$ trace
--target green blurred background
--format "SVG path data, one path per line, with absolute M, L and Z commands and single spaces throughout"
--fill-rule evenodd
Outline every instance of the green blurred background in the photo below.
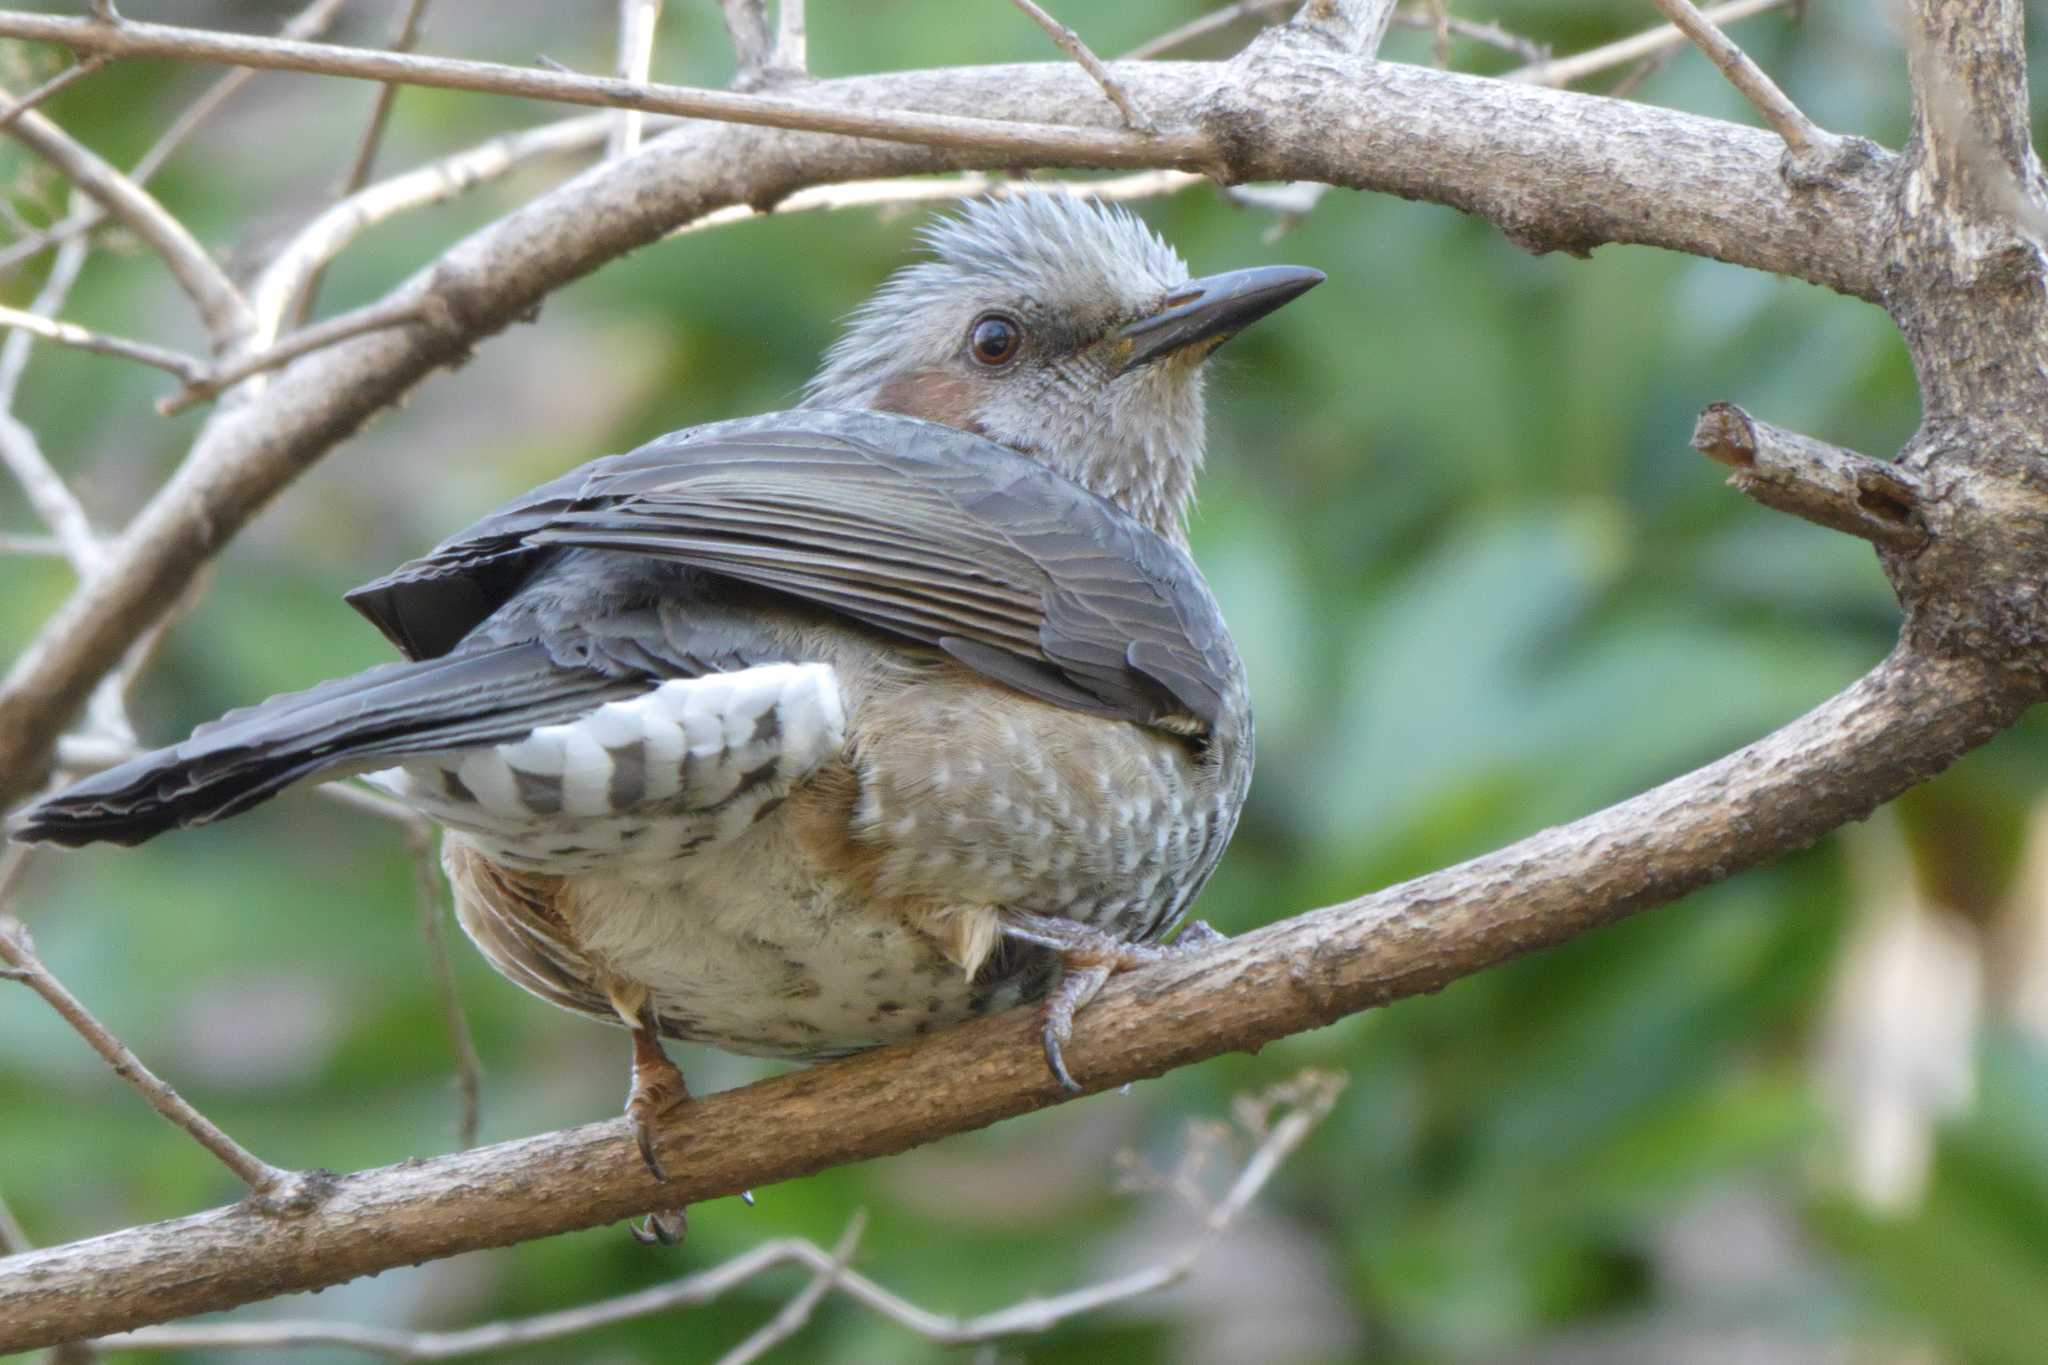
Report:
M 858 1268 L 935 1311 L 970 1313 L 1131 1270 L 1187 1245 L 1191 1218 L 1167 1197 L 1116 1192 L 1119 1151 L 1171 1166 L 1190 1125 L 1311 1065 L 1351 1078 L 1338 1109 L 1186 1287 L 979 1354 L 935 1349 L 836 1297 L 774 1360 L 2043 1362 L 2048 1350 L 2048 728 L 2033 720 L 1873 820 L 1775 866 L 1437 994 L 917 1152 L 698 1208 L 680 1251 L 648 1252 L 615 1227 L 411 1269 L 242 1313 L 442 1328 L 576 1304 L 699 1269 L 786 1233 L 830 1244 L 858 1208 L 870 1215 Z M 1534 259 L 1452 210 L 1336 191 L 1291 229 L 1206 187 L 1140 207 L 1200 272 L 1282 260 L 1326 269 L 1330 283 L 1227 349 L 1215 367 L 1212 455 L 1193 534 L 1251 668 L 1262 745 L 1250 809 L 1200 912 L 1227 933 L 1441 866 L 1626 796 L 1755 738 L 1851 681 L 1889 648 L 1897 612 L 1868 548 L 1747 502 L 1685 444 L 1699 406 L 1730 398 L 1771 421 L 1889 456 L 1918 415 L 1907 356 L 1880 310 L 1804 285 L 1643 248 Z M 536 481 L 677 426 L 788 405 L 840 317 L 904 257 L 921 214 L 855 211 L 730 226 L 650 247 L 575 286 L 328 458 L 234 543 L 135 695 L 138 728 L 155 743 L 234 705 L 385 659 L 388 649 L 336 596 Z M 190 1098 L 272 1162 L 349 1169 L 447 1150 L 457 1121 L 449 1051 L 415 917 L 411 862 L 391 825 L 300 796 L 145 849 L 38 857 L 15 904 L 60 976 Z M 225 1172 L 157 1118 L 27 991 L 0 986 L 0 1191 L 38 1242 L 60 1242 L 232 1200 Z M 155 187 L 204 240 L 245 271 L 333 191 L 373 96 L 361 84 L 264 75 L 166 170 Z M 162 374 L 45 347 L 16 405 L 104 527 L 118 526 L 178 461 L 203 417 L 155 418 Z M 458 936 L 454 969 L 483 1054 L 486 1142 L 612 1115 L 623 1091 L 622 1036 L 543 1007 L 494 976 Z M 1801 25 L 1765 15 L 1735 33 L 1823 125 L 1898 145 L 1905 131 L 1903 60 L 1875 5 L 1819 0 Z M 1048 57 L 1044 37 L 1003 0 L 812 0 L 811 51 L 819 74 Z M 608 69 L 614 5 L 438 0 L 425 51 Z M 524 1353 L 533 1360 L 708 1360 L 762 1323 L 802 1282 L 791 1268 L 720 1301 Z M 553 182 L 558 164 L 373 231 L 329 274 L 323 313 L 369 301 L 454 239 Z M 144 65 L 102 72 L 56 100 L 53 116 L 118 164 L 131 162 L 214 72 Z M 110 233 L 64 312 L 84 324 L 203 350 L 157 260 Z M 520 102 L 414 89 L 398 98 L 383 173 L 550 115 Z M 1506 0 L 1455 8 L 1573 52 L 1652 23 L 1647 2 Z M 731 59 L 710 0 L 668 0 L 655 76 L 722 84 Z M 15 653 L 73 585 L 58 560 L 0 559 L 0 652 Z M 1197 0 L 1053 5 L 1111 54 L 1200 13 Z M 1749 122 L 1747 110 L 1698 54 L 1683 52 L 1635 91 L 1644 100 Z M 130 16 L 271 32 L 294 7 L 269 0 L 129 0 Z M 27 221 L 62 213 L 63 187 L 7 146 L 0 171 Z M 699 1091 L 744 1083 L 769 1065 L 678 1048 Z M 332 32 L 340 42 L 386 42 L 397 5 L 357 0 Z M 51 53 L 0 45 L 10 89 L 55 69 Z M 15 486 L 0 482 L 0 531 L 37 531 Z M 1455 65 L 1498 72 L 1512 59 L 1460 41 Z M 1428 62 L 1428 36 L 1397 30 L 1387 55 Z M 0 299 L 25 304 L 42 263 L 0 282 Z

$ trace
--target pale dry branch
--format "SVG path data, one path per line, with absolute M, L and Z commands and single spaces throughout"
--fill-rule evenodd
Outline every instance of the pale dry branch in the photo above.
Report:
M 25 925 L 0 912 L 0 961 L 11 969 L 11 976 L 41 997 L 102 1057 L 118 1076 L 136 1088 L 160 1115 L 188 1134 L 264 1201 L 287 1200 L 303 1195 L 305 1182 L 291 1173 L 272 1166 L 246 1150 L 157 1076 L 50 973 L 35 953 Z
M 0 554 L 39 557 L 64 557 L 66 553 L 62 542 L 53 536 L 23 535 L 8 533 L 0 533 Z
M 743 87 L 760 79 L 772 63 L 772 45 L 766 20 L 766 0 L 719 0 L 730 43 L 734 50 L 738 73 L 735 84 Z
M 252 290 L 252 303 L 259 323 L 254 341 L 273 344 L 295 298 L 318 273 L 365 230 L 400 214 L 444 202 L 541 158 L 592 149 L 602 144 L 610 116 L 601 114 L 563 120 L 495 138 L 367 187 L 329 207 L 297 232 L 267 267 Z
M 652 55 L 664 0 L 620 0 L 618 51 L 615 73 L 620 79 L 638 84 L 648 81 L 652 68 Z M 641 110 L 627 109 L 614 114 L 607 144 L 607 155 L 613 157 L 628 155 L 639 146 L 646 116 Z
M 1675 25 L 1665 24 L 1585 52 L 1564 57 L 1533 59 L 1530 64 L 1504 74 L 1502 79 L 1561 88 L 1600 72 L 1673 50 L 1688 42 L 1686 34 Z M 1732 0 L 1704 11 L 1704 18 L 1716 25 L 1723 25 L 1795 4 L 1798 0 Z
M 417 323 L 446 322 L 432 299 L 397 299 L 382 300 L 292 333 L 262 350 L 244 354 L 231 362 L 217 367 L 200 367 L 182 376 L 187 382 L 182 390 L 157 401 L 158 414 L 171 417 L 252 377 L 289 364 L 303 356 L 371 332 Z M 0 310 L 0 323 L 5 321 L 4 310 Z
M 850 1259 L 865 1228 L 865 1211 L 857 1211 L 831 1253 L 830 1264 L 817 1269 L 801 1291 L 793 1297 L 767 1322 L 718 1360 L 717 1365 L 751 1365 L 772 1349 L 793 1337 L 807 1325 L 820 1302 L 844 1277 Z
M 808 73 L 808 52 L 806 10 L 806 0 L 779 0 L 777 8 L 777 24 L 771 63 L 777 70 L 795 75 L 803 75 Z
M 1922 492 L 1918 479 L 1895 465 L 1761 422 L 1734 404 L 1717 403 L 1702 411 L 1692 439 L 1693 448 L 1734 470 L 1729 483 L 1764 505 L 1861 538 L 1897 553 L 1912 554 L 1925 547 L 1929 535 L 1920 508 Z
M 1661 12 L 1698 47 L 1780 136 L 1793 156 L 1803 158 L 1824 157 L 1832 152 L 1839 141 L 1812 122 L 1756 63 L 1689 0 L 1654 0 Z
M 1448 12 L 1447 5 L 1434 4 L 1415 9 L 1397 10 L 1392 19 L 1393 26 L 1422 30 L 1479 43 L 1532 63 L 1547 60 L 1551 53 L 1548 45 L 1510 32 L 1496 21 L 1482 23 L 1461 18 Z M 1447 51 L 1440 64 L 1448 65 Z
M 13 402 L 31 354 L 33 335 L 19 330 L 0 342 L 0 462 L 7 466 L 43 524 L 50 529 L 81 578 L 97 570 L 103 549 L 80 502 L 44 455 L 32 431 L 12 416 Z M 83 265 L 88 249 L 82 241 L 65 244 L 31 306 L 31 312 L 45 316 L 61 308 Z
M 4 109 L 0 109 L 0 131 L 4 129 L 23 113 L 38 106 L 70 85 L 100 69 L 106 63 L 101 59 L 85 59 L 73 63 L 28 92 L 11 100 Z
M 945 177 L 895 178 L 820 186 L 796 192 L 776 204 L 769 213 L 780 215 L 812 211 L 841 211 L 852 208 L 885 208 L 947 202 L 976 197 L 1006 198 L 1032 194 L 1055 194 L 1113 202 L 1125 202 L 1171 195 L 1211 182 L 1204 176 L 1166 169 L 1095 180 L 1025 179 L 978 173 Z M 734 205 L 690 222 L 668 235 L 672 238 L 765 215 L 745 205 Z
M 114 28 L 77 19 L 0 10 L 0 36 L 57 43 L 85 55 L 226 63 L 676 115 L 694 118 L 913 143 L 1034 159 L 1053 152 L 1083 164 L 1134 167 L 1164 163 L 1192 167 L 1205 160 L 1208 141 L 1194 133 L 1141 134 L 1079 125 L 1032 124 L 956 114 L 939 115 L 893 108 L 852 109 L 769 95 L 695 89 L 485 63 L 228 34 L 127 21 Z
M 1124 53 L 1120 60 L 1145 60 L 1157 58 L 1248 19 L 1257 19 L 1261 24 L 1275 22 L 1299 8 L 1300 0 L 1238 0 L 1157 36 Z
M 133 361 L 169 372 L 189 384 L 198 384 L 205 373 L 205 366 L 191 357 L 152 344 L 99 333 L 73 323 L 47 317 L 39 313 L 0 305 L 0 328 L 17 329 L 49 341 L 99 354 Z
M 230 98 L 258 73 L 254 69 L 236 68 L 218 78 L 176 118 L 126 174 L 136 185 L 146 185 L 169 157 Z M 94 229 L 106 220 L 106 212 L 96 203 L 90 202 L 72 208 L 62 220 L 0 251 L 0 273 L 10 269 L 54 246 Z M 315 0 L 281 28 L 280 37 L 306 39 L 322 34 L 347 0 Z
M 1146 133 L 1156 132 L 1155 127 L 1123 86 L 1073 29 L 1056 18 L 1034 0 L 1012 0 L 1013 4 L 1047 34 L 1056 46 L 1078 64 L 1101 89 L 1106 98 L 1117 108 L 1127 127 Z
M 1209 1199 L 1197 1180 L 1228 1135 L 1228 1126 L 1205 1121 L 1189 1126 L 1188 1180 L 1142 1186 L 1174 1193 L 1201 1214 L 1201 1231 L 1188 1245 L 1158 1264 L 1047 1298 L 1034 1297 L 981 1314 L 961 1317 L 924 1308 L 851 1269 L 847 1264 L 865 1221 L 857 1215 L 831 1252 L 808 1241 L 788 1239 L 763 1244 L 719 1266 L 664 1285 L 557 1312 L 449 1332 L 413 1332 L 321 1322 L 294 1322 L 146 1327 L 95 1343 L 109 1349 L 277 1349 L 324 1345 L 339 1346 L 409 1361 L 444 1360 L 551 1341 L 681 1307 L 700 1306 L 783 1264 L 800 1264 L 813 1272 L 806 1288 L 721 1365 L 748 1360 L 799 1330 L 826 1292 L 836 1289 L 873 1313 L 929 1342 L 952 1347 L 1044 1333 L 1073 1318 L 1164 1290 L 1184 1280 L 1332 1109 L 1345 1084 L 1341 1075 L 1310 1071 L 1256 1096 L 1239 1097 L 1239 1125 L 1253 1149 L 1220 1198 Z
M 217 347 L 228 345 L 248 330 L 248 307 L 229 279 L 180 221 L 167 212 L 153 196 L 38 112 L 29 109 L 7 127 L 6 132 L 62 172 L 77 189 L 93 199 L 163 260 L 173 275 L 194 302 Z M 90 20 L 75 20 L 97 31 L 110 31 Z
M 463 1008 L 441 926 L 441 885 L 430 831 L 424 821 L 415 816 L 406 823 L 406 844 L 413 863 L 419 923 L 455 1067 L 459 1103 L 457 1146 L 465 1149 L 475 1145 L 480 1121 L 481 1064 L 467 1016 Z M 338 792 L 359 790 L 328 783 L 326 788 Z M 401 811 L 412 813 L 397 802 L 390 803 Z

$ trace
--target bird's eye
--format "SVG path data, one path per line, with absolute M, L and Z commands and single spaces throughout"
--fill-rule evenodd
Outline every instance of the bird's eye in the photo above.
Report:
M 999 314 L 987 314 L 977 319 L 970 330 L 969 349 L 974 359 L 982 365 L 992 367 L 1003 365 L 1014 358 L 1021 345 L 1022 329 L 1014 320 Z

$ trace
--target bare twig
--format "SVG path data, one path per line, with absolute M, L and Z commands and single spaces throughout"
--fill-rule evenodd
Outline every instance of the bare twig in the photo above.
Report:
M 0 554 L 42 557 L 62 557 L 66 554 L 62 543 L 54 536 L 20 535 L 9 533 L 0 533 Z
M 750 124 L 1033 157 L 1057 152 L 1096 165 L 1200 165 L 1214 159 L 1206 137 L 1192 132 L 1153 135 L 1071 125 L 1029 124 L 958 115 L 937 115 L 904 110 L 843 108 L 772 96 L 623 81 L 509 66 L 257 37 L 126 21 L 114 28 L 79 19 L 0 10 L 0 36 L 54 42 L 84 54 L 225 63 L 462 90 Z
M 1698 47 L 1777 132 L 1794 155 L 1804 157 L 1829 153 L 1838 141 L 1807 118 L 1771 79 L 1690 0 L 1654 0 L 1660 10 Z
M 770 63 L 777 71 L 794 75 L 804 75 L 808 69 L 806 0 L 778 0 L 775 41 Z
M 11 470 L 40 519 L 54 534 L 82 579 L 98 568 L 102 549 L 82 505 L 45 457 L 32 432 L 12 416 L 13 401 L 31 354 L 33 334 L 25 330 L 12 332 L 0 346 L 0 420 L 0 461 Z M 31 306 L 32 313 L 46 316 L 62 307 L 88 253 L 84 241 L 66 243 Z
M 197 384 L 205 374 L 205 367 L 191 357 L 151 344 L 95 332 L 75 324 L 43 316 L 39 313 L 0 305 L 0 327 L 18 329 L 50 341 L 99 354 L 130 360 L 167 371 L 189 384 Z
M 95 1343 L 110 1349 L 272 1349 L 324 1345 L 347 1347 L 409 1361 L 442 1360 L 546 1342 L 674 1308 L 702 1305 L 773 1268 L 794 1262 L 813 1271 L 809 1285 L 720 1365 L 748 1362 L 801 1329 L 825 1294 L 836 1288 L 873 1313 L 931 1343 L 959 1346 L 1047 1332 L 1072 1318 L 1166 1289 L 1184 1280 L 1332 1109 L 1345 1083 L 1337 1074 L 1309 1072 L 1237 1104 L 1240 1128 L 1254 1146 L 1222 1197 L 1210 1200 L 1195 1180 L 1216 1144 L 1208 1130 L 1228 1125 L 1190 1125 L 1190 1159 L 1181 1163 L 1188 1178 L 1152 1187 L 1172 1190 L 1201 1213 L 1201 1231 L 1187 1246 L 1158 1264 L 1048 1298 L 1032 1298 L 982 1314 L 960 1317 L 923 1308 L 847 1267 L 865 1221 L 858 1214 L 830 1253 L 807 1241 L 786 1240 L 767 1243 L 719 1266 L 667 1285 L 553 1313 L 452 1332 L 411 1333 L 323 1322 L 296 1322 L 148 1327 Z
M 616 73 L 621 80 L 643 84 L 649 79 L 657 28 L 664 0 L 620 0 L 619 37 Z M 642 136 L 645 114 L 640 110 L 628 109 L 615 114 L 606 154 L 612 157 L 627 155 L 637 148 Z
M 1122 85 L 1072 28 L 1062 23 L 1033 0 L 1012 0 L 1016 7 L 1035 23 L 1094 80 L 1121 115 L 1127 126 L 1146 133 L 1155 131 L 1154 126 Z
M 1396 11 L 1391 22 L 1396 27 L 1429 31 L 1448 37 L 1460 38 L 1502 51 L 1528 62 L 1542 62 L 1550 56 L 1550 46 L 1508 31 L 1496 21 L 1482 23 L 1454 16 L 1438 0 L 1421 7 Z M 1442 54 L 1442 63 L 1448 65 L 1448 52 Z
M 75 62 L 30 91 L 10 102 L 5 109 L 0 109 L 0 131 L 4 129 L 23 113 L 38 106 L 75 82 L 91 74 L 105 64 L 102 58 L 89 58 Z
M 0 1257 L 30 1249 L 35 1245 L 29 1239 L 4 1198 L 0 1196 Z
M 1919 508 L 1922 494 L 1918 478 L 1896 465 L 1763 423 L 1733 404 L 1717 403 L 1703 410 L 1692 439 L 1693 448 L 1734 470 L 1729 483 L 1763 504 L 1870 541 L 1887 550 L 1909 555 L 1924 547 L 1929 536 Z
M 465 1149 L 475 1145 L 480 1119 L 481 1064 L 467 1017 L 463 1009 L 440 923 L 442 899 L 431 837 L 423 821 L 414 815 L 407 823 L 406 842 L 413 861 L 420 926 L 455 1065 L 460 1107 L 457 1130 L 458 1146 Z M 339 784 L 328 784 L 327 788 L 337 792 L 355 790 Z
M 1560 88 L 1595 74 L 1682 46 L 1688 40 L 1684 31 L 1668 23 L 1589 51 L 1565 57 L 1532 59 L 1531 64 L 1503 74 L 1502 79 Z M 1704 17 L 1716 25 L 1726 24 L 1794 4 L 1796 0 L 1734 0 L 1707 10 Z
M 173 416 L 256 375 L 285 365 L 304 355 L 367 333 L 427 320 L 439 315 L 431 300 L 398 298 L 382 300 L 295 332 L 268 347 L 211 370 L 202 366 L 185 375 L 185 388 L 158 401 L 157 410 L 163 416 Z M 4 310 L 0 310 L 0 322 L 5 322 Z
M 751 1365 L 776 1346 L 793 1337 L 807 1324 L 825 1295 L 840 1283 L 865 1227 L 865 1211 L 857 1211 L 833 1249 L 829 1265 L 818 1268 L 803 1289 L 793 1297 L 765 1324 L 720 1358 L 716 1365 Z
M 1300 0 L 1238 0 L 1157 36 L 1124 53 L 1120 60 L 1143 60 L 1156 58 L 1247 19 L 1256 19 L 1262 23 L 1276 22 L 1300 7 Z
M 1631 68 L 1606 92 L 1610 98 L 1622 99 L 1631 97 L 1642 84 L 1670 64 L 1675 49 L 1668 48 L 1639 61 Z
M 300 290 L 363 231 L 404 212 L 441 203 L 539 158 L 590 149 L 602 144 L 611 116 L 599 114 L 569 119 L 502 136 L 370 186 L 334 204 L 298 231 L 268 266 L 252 290 L 252 305 L 259 321 L 255 341 L 273 341 Z
M 728 36 L 734 51 L 739 74 L 736 83 L 743 86 L 759 80 L 772 62 L 772 47 L 766 19 L 766 0 L 719 0 Z
M 273 1198 L 286 1192 L 298 1179 L 291 1173 L 270 1165 L 243 1148 L 145 1066 L 131 1050 L 100 1023 L 45 967 L 35 954 L 25 926 L 13 918 L 0 913 L 0 961 L 12 968 L 20 981 L 44 999 L 121 1077 L 135 1087 L 160 1115 L 189 1134 L 260 1197 Z
M 127 173 L 137 185 L 146 185 L 166 160 L 237 91 L 257 74 L 252 68 L 235 68 L 217 79 L 169 126 Z M 106 212 L 94 202 L 73 207 L 61 221 L 0 251 L 0 273 L 10 269 L 45 250 L 97 227 L 106 220 Z M 310 39 L 324 31 L 347 0 L 315 0 L 280 29 L 280 37 Z
M 1205 176 L 1166 169 L 1095 180 L 1024 179 L 975 173 L 949 177 L 896 178 L 819 186 L 797 192 L 776 204 L 770 212 L 780 215 L 802 212 L 945 202 L 980 196 L 1003 198 L 1034 194 L 1053 194 L 1115 202 L 1126 202 L 1175 194 L 1209 182 Z M 733 205 L 681 226 L 670 236 L 679 236 L 764 215 L 749 205 Z
M 217 346 L 226 346 L 245 332 L 251 319 L 245 302 L 228 278 L 186 228 L 149 193 L 37 112 L 25 110 L 6 131 L 52 164 L 160 256 L 198 308 Z M 68 20 L 93 32 L 122 33 L 128 25 L 109 28 L 90 20 Z
M 367 183 L 384 138 L 400 86 L 388 83 L 380 86 L 350 166 L 337 191 L 337 198 L 348 198 Z M 409 0 L 389 47 L 391 51 L 410 52 L 420 39 L 425 12 L 430 0 Z M 291 309 L 292 327 L 302 327 L 316 306 L 323 272 L 315 271 L 306 280 Z

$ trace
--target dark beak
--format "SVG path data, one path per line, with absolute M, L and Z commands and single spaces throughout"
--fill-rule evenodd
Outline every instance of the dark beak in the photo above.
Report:
M 1119 375 L 1193 346 L 1209 342 L 1203 354 L 1323 281 L 1325 273 L 1311 268 L 1292 266 L 1257 267 L 1191 280 L 1168 295 L 1157 311 L 1132 323 L 1115 333 L 1114 344 L 1128 349 L 1119 369 Z

